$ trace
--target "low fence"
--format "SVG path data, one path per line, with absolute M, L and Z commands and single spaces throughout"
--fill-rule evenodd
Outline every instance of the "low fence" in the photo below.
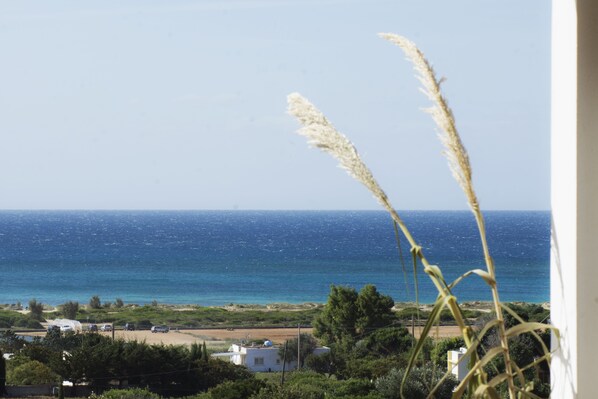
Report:
M 43 384 L 41 385 L 32 385 L 14 386 L 6 385 L 7 397 L 17 397 L 40 396 L 53 396 L 53 384 Z

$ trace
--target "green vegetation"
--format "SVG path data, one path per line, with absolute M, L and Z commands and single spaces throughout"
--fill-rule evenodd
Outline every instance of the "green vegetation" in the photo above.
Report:
M 279 349 L 279 354 L 280 359 L 285 359 L 286 362 L 290 362 L 297 361 L 298 353 L 300 357 L 300 361 L 299 368 L 303 368 L 306 358 L 313 353 L 317 346 L 317 342 L 312 335 L 302 333 L 299 338 L 294 338 L 290 340 L 286 341 L 285 345 L 281 345 Z
M 6 383 L 6 360 L 4 359 L 4 355 L 1 349 L 0 351 L 0 396 L 4 396 L 6 393 L 6 387 L 5 389 Z
M 379 293 L 373 285 L 366 285 L 359 293 L 351 287 L 337 286 L 332 285 L 326 306 L 323 311 L 314 321 L 314 335 L 320 339 L 325 344 L 337 344 L 343 342 L 353 342 L 358 338 L 378 329 L 392 325 L 395 319 L 392 309 L 394 302 L 391 297 Z
M 89 399 L 160 399 L 160 396 L 152 392 L 146 388 L 132 388 L 128 389 L 112 389 L 105 392 L 99 395 L 92 394 Z
M 7 376 L 6 381 L 8 385 L 32 385 L 58 383 L 59 381 L 59 376 L 48 366 L 37 360 L 32 360 L 25 358 L 17 358 L 7 362 L 10 366 L 7 371 Z
M 133 323 L 140 328 L 148 328 L 152 325 L 164 324 L 174 327 L 208 327 L 273 326 L 310 325 L 315 315 L 320 312 L 318 308 L 302 310 L 245 310 L 239 311 L 220 308 L 194 306 L 181 309 L 165 306 L 155 306 L 147 305 L 138 307 L 134 306 L 127 306 L 122 308 L 94 309 L 80 310 L 77 316 L 77 320 L 95 322 L 108 322 L 117 325 L 123 325 L 128 322 Z
M 358 379 L 354 378 L 345 380 L 339 380 L 327 377 L 323 375 L 312 372 L 296 372 L 291 374 L 283 386 L 276 384 L 270 384 L 266 389 L 262 389 L 258 394 L 252 397 L 252 399 L 343 399 L 379 399 L 383 398 L 375 391 L 375 385 L 371 382 L 365 379 Z
M 77 302 L 69 301 L 60 306 L 60 310 L 66 319 L 75 319 L 79 310 L 79 303 Z
M 379 295 L 375 287 L 365 288 L 359 293 L 348 287 L 335 287 L 336 293 L 331 300 L 337 308 L 338 318 L 342 312 L 347 317 L 341 322 L 330 323 L 330 315 L 325 314 L 325 305 L 294 306 L 270 309 L 264 306 L 240 305 L 224 308 L 217 307 L 152 305 L 139 306 L 135 305 L 125 305 L 117 300 L 112 307 L 91 309 L 87 307 L 83 308 L 76 302 L 70 301 L 58 307 L 56 311 L 42 313 L 41 319 L 65 318 L 94 323 L 113 323 L 117 326 L 122 326 L 126 323 L 133 323 L 139 328 L 148 329 L 153 325 L 167 325 L 180 328 L 217 327 L 294 326 L 298 324 L 305 326 L 313 325 L 322 330 L 329 328 L 340 329 L 341 335 L 356 336 L 364 329 L 392 324 L 410 326 L 413 319 L 420 323 L 425 322 L 431 314 L 423 305 L 419 311 L 415 306 L 408 305 L 397 311 L 388 312 L 392 298 Z M 0 329 L 20 328 L 43 329 L 42 325 L 31 314 L 23 314 L 14 310 L 0 310 Z M 526 321 L 542 321 L 548 317 L 550 311 L 537 304 L 506 304 Z M 474 309 L 464 309 L 463 316 L 473 324 L 478 324 L 487 320 L 493 313 Z M 455 324 L 448 311 L 444 310 L 440 315 L 439 320 L 441 325 Z M 359 305 L 363 309 L 370 305 L 368 311 L 360 310 Z M 41 304 L 36 303 L 35 308 L 39 311 Z M 482 309 L 489 304 L 477 304 Z M 506 320 L 512 317 L 506 313 Z M 361 294 L 360 305 L 357 301 Z M 325 343 L 329 341 L 321 337 Z
M 0 329 L 9 329 L 14 327 L 23 328 L 35 329 L 39 329 L 43 328 L 39 321 L 31 317 L 31 315 L 25 315 L 21 313 L 15 311 L 7 310 L 0 310 Z
M 165 396 L 183 396 L 207 390 L 226 381 L 243 380 L 253 378 L 252 374 L 243 367 L 204 356 L 203 352 L 196 347 L 194 352 L 184 346 L 149 345 L 143 342 L 114 340 L 96 333 L 82 334 L 69 333 L 63 334 L 54 330 L 48 332 L 45 338 L 20 347 L 13 345 L 15 356 L 7 362 L 7 379 L 10 384 L 34 384 L 69 380 L 77 384 L 86 384 L 96 391 L 102 391 L 107 388 L 121 385 L 125 382 L 132 386 L 147 387 L 153 392 Z
M 30 317 L 33 319 L 38 321 L 42 321 L 43 319 L 43 313 L 44 307 L 42 303 L 38 303 L 36 299 L 32 299 L 29 301 L 29 305 Z
M 451 398 L 453 390 L 457 386 L 457 381 L 452 375 L 440 382 L 445 373 L 444 369 L 440 369 L 433 366 L 428 365 L 423 367 L 417 367 L 412 369 L 403 383 L 406 374 L 404 369 L 393 369 L 385 376 L 377 380 L 376 387 L 384 399 L 401 399 L 401 389 L 405 398 L 414 399 L 427 399 L 434 388 L 434 398 Z
M 100 298 L 96 295 L 91 297 L 89 303 L 89 307 L 92 309 L 99 309 L 102 307 Z

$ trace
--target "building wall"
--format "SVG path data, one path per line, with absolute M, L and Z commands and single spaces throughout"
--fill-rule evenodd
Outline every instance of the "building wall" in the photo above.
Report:
M 552 243 L 551 270 L 551 321 L 560 331 L 561 340 L 553 339 L 553 347 L 556 351 L 551 366 L 552 397 L 562 399 L 596 399 L 595 375 L 598 346 L 596 342 L 598 323 L 598 269 L 596 262 L 598 255 L 598 159 L 598 2 L 594 0 L 552 0 L 552 52 L 551 171 Z
M 238 365 L 244 365 L 249 369 L 256 372 L 281 371 L 283 370 L 283 364 L 282 359 L 278 356 L 279 348 L 277 347 L 245 347 L 233 343 L 232 350 L 239 353 L 231 356 L 231 362 Z M 329 352 L 330 349 L 326 347 L 319 347 L 314 350 L 314 355 L 320 355 Z M 297 361 L 286 362 L 285 370 L 290 371 L 297 368 Z

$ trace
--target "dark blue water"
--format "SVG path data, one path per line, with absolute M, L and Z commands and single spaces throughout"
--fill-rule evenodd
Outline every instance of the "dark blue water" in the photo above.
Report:
M 104 302 L 121 298 L 127 303 L 148 303 L 156 299 L 159 303 L 215 305 L 231 303 L 325 302 L 331 283 L 360 287 L 369 283 L 375 284 L 381 292 L 391 295 L 397 301 L 414 301 L 412 266 L 407 244 L 403 241 L 402 248 L 410 282 L 406 285 L 391 220 L 385 212 L 369 211 L 304 212 L 293 211 L 5 211 L 0 213 L 0 303 L 25 303 L 32 298 L 54 305 L 70 300 L 86 303 L 92 295 L 99 295 Z M 549 271 L 550 217 L 548 212 L 489 212 L 485 214 L 491 252 L 496 264 L 501 300 L 542 302 L 549 300 Z M 440 266 L 448 281 L 473 268 L 485 268 L 475 222 L 470 212 L 401 212 L 414 236 L 421 244 L 429 261 Z M 490 300 L 490 293 L 480 278 L 472 277 L 455 290 L 459 300 Z M 420 273 L 420 301 L 432 302 L 437 295 L 426 276 Z

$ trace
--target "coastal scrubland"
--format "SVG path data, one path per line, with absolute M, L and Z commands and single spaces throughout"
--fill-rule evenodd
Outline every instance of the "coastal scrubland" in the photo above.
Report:
M 241 328 L 264 327 L 295 327 L 299 325 L 310 328 L 314 319 L 322 313 L 325 307 L 324 303 L 306 303 L 302 304 L 230 304 L 222 306 L 178 305 L 157 304 L 151 305 L 142 305 L 130 304 L 119 307 L 110 306 L 94 309 L 86 305 L 81 305 L 74 319 L 84 324 L 92 323 L 96 324 L 111 323 L 118 329 L 123 327 L 127 323 L 134 323 L 137 329 L 148 329 L 154 325 L 167 325 L 173 328 Z M 17 308 L 13 305 L 5 304 L 0 306 L 0 329 L 40 329 L 44 328 L 39 319 L 32 317 L 31 312 L 22 308 Z M 392 307 L 394 323 L 409 326 L 427 320 L 432 310 L 432 305 L 422 304 L 418 307 L 413 303 L 397 303 Z M 549 307 L 547 303 L 537 304 L 518 302 L 508 305 L 531 321 L 543 321 L 549 316 Z M 462 303 L 464 317 L 472 323 L 492 312 L 492 306 L 490 302 L 475 301 Z M 67 318 L 60 306 L 43 305 L 42 320 L 49 320 Z M 446 310 L 439 315 L 440 325 L 455 325 L 450 313 Z

